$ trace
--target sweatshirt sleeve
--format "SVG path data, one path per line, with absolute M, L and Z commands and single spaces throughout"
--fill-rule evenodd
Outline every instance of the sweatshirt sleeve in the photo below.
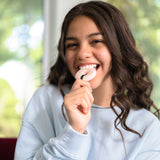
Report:
M 48 143 L 44 144 L 41 142 L 38 136 L 31 128 L 23 128 L 23 132 L 25 132 L 20 138 L 17 142 L 18 143 L 16 149 L 15 156 L 15 160 L 49 160 L 47 159 L 54 160 L 81 160 L 87 160 L 88 150 L 89 146 L 88 145 L 88 135 L 82 134 L 80 134 L 72 129 L 72 128 L 67 122 L 62 132 L 58 137 L 54 137 L 49 139 Z
M 48 113 L 47 108 L 43 107 L 43 106 L 47 105 L 48 101 L 47 99 L 45 103 L 40 100 L 40 94 L 46 100 L 45 96 L 38 93 L 36 93 L 32 98 L 30 102 L 24 115 L 20 133 L 17 141 L 14 160 L 69 160 L 87 160 L 89 145 L 89 136 L 86 134 L 81 134 L 77 132 L 70 126 L 68 122 L 67 123 L 66 121 L 64 126 L 61 130 L 58 135 L 56 135 L 54 125 L 54 123 L 49 121 L 48 115 L 50 112 Z M 39 117 L 38 119 L 36 118 Z
M 35 158 L 37 160 L 43 160 L 48 159 L 50 158 L 54 160 L 58 159 L 71 160 L 87 160 L 88 148 L 89 148 L 87 145 L 88 137 L 89 136 L 80 134 L 73 130 L 71 126 L 67 123 L 63 131 L 58 137 L 52 138 L 49 141 L 46 145 L 45 145 L 36 153 Z

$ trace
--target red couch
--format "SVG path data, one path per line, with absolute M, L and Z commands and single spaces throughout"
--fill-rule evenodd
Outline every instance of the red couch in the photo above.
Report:
M 14 153 L 16 144 L 17 138 L 0 138 L 0 160 L 13 160 L 14 158 Z

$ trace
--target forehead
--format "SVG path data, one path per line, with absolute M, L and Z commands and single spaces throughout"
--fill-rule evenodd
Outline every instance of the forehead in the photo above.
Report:
M 70 23 L 67 30 L 67 36 L 72 36 L 74 33 L 74 35 L 79 34 L 83 34 L 87 33 L 100 32 L 100 29 L 99 28 L 94 21 L 94 20 L 86 16 L 81 16 L 83 15 L 79 16 L 78 16 L 73 19 Z

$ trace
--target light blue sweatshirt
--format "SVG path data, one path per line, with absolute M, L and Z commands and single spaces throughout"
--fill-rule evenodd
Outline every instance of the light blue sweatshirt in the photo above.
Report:
M 88 133 L 84 134 L 81 134 L 72 129 L 72 128 L 62 115 L 61 106 L 63 102 L 63 98 L 60 93 L 56 86 L 46 85 L 39 88 L 35 93 L 32 98 L 27 107 L 24 115 L 20 133 L 18 139 L 16 147 L 15 156 L 15 160 L 126 160 L 125 151 L 120 133 L 114 128 L 114 123 L 116 116 L 111 108 L 106 108 L 93 104 L 91 108 L 91 119 L 86 129 Z M 138 110 L 131 110 L 131 111 L 127 119 L 127 125 L 138 132 L 143 135 L 141 138 L 136 134 L 125 130 L 119 125 L 119 129 L 122 131 L 124 138 L 126 151 L 128 160 L 160 160 L 160 122 L 153 114 L 148 111 L 144 109 Z M 69 88 L 65 87 L 66 94 L 69 90 Z M 119 107 L 115 107 L 117 111 L 119 111 Z

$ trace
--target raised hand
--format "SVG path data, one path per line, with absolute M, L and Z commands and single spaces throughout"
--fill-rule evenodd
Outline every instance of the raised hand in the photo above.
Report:
M 64 104 L 69 121 L 69 122 L 73 129 L 80 133 L 83 133 L 85 130 L 91 117 L 91 113 L 90 109 L 92 104 L 94 100 L 92 93 L 92 90 L 89 82 L 79 79 L 77 79 L 73 85 L 70 92 L 64 96 Z

